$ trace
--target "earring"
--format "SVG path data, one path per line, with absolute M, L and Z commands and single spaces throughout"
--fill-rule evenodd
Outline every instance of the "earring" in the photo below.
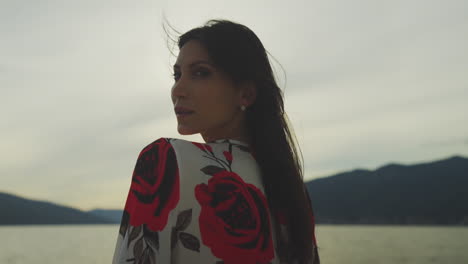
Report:
M 246 108 L 245 105 L 241 105 L 241 110 L 244 111 L 245 111 Z

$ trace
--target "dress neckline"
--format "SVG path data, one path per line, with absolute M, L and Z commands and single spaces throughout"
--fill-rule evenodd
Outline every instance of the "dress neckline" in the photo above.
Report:
M 217 139 L 212 141 L 206 142 L 209 143 L 232 143 L 245 146 L 248 147 L 249 147 L 249 144 L 245 142 L 233 139 L 226 138 L 224 139 Z

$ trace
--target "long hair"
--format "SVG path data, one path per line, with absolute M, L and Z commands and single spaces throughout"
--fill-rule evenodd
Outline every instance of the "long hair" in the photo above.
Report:
M 203 26 L 192 29 L 178 37 L 177 44 L 180 50 L 189 40 L 197 40 L 202 44 L 217 67 L 228 75 L 236 83 L 253 82 L 257 91 L 256 101 L 246 109 L 247 128 L 252 140 L 252 147 L 261 171 L 262 179 L 269 206 L 273 216 L 281 215 L 285 217 L 289 243 L 283 244 L 277 235 L 277 245 L 281 245 L 281 251 L 287 253 L 282 258 L 288 263 L 320 263 L 317 247 L 315 242 L 314 219 L 311 203 L 303 181 L 303 172 L 296 145 L 297 140 L 290 128 L 287 116 L 284 110 L 283 94 L 276 81 L 268 57 L 267 52 L 258 37 L 246 26 L 226 20 L 210 20 Z M 280 229 L 278 221 L 273 221 L 275 230 L 280 233 Z

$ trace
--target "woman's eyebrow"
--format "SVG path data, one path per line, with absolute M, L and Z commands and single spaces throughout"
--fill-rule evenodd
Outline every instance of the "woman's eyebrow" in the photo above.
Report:
M 188 67 L 191 68 L 199 64 L 207 64 L 213 67 L 214 67 L 213 63 L 210 62 L 205 60 L 199 60 L 195 61 L 189 64 Z M 176 64 L 174 64 L 173 68 L 176 69 L 180 69 L 180 65 Z

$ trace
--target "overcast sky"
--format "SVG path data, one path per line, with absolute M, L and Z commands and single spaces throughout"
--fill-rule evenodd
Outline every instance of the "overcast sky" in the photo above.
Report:
M 182 33 L 212 18 L 228 19 L 247 25 L 258 35 L 267 49 L 282 65 L 288 78 L 286 84 L 279 66 L 275 63 L 281 87 L 285 89 L 285 106 L 300 144 L 305 164 L 305 179 L 309 180 L 357 168 L 374 169 L 391 162 L 407 164 L 437 160 L 456 155 L 468 156 L 468 2 L 451 0 L 399 1 L 356 0 L 286 1 L 188 1 L 44 0 L 0 1 L 0 190 L 31 198 L 52 201 L 82 209 L 123 207 L 137 155 L 143 147 L 159 137 L 173 137 L 202 142 L 200 135 L 184 136 L 178 135 L 170 95 L 172 82 L 171 65 L 176 59 L 170 55 L 162 28 L 162 13 Z

